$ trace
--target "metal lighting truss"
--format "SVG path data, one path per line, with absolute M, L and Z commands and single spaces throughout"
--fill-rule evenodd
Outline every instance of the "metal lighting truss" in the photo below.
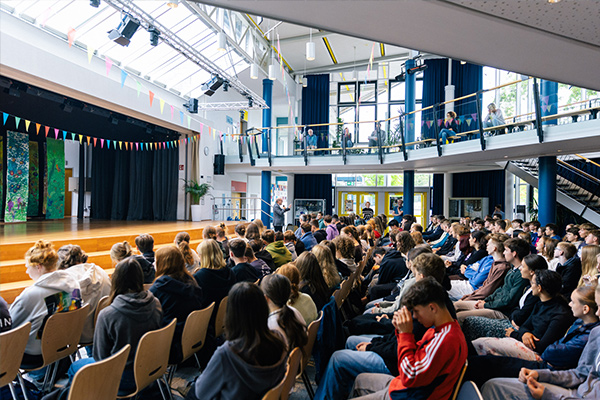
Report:
M 231 76 L 199 52 L 157 21 L 144 11 L 128 0 L 105 0 L 105 2 L 117 10 L 136 18 L 140 21 L 140 25 L 146 30 L 151 26 L 159 30 L 161 34 L 159 39 L 196 64 L 209 73 L 218 75 L 223 79 L 229 82 L 230 87 L 239 92 L 243 97 L 252 98 L 254 106 L 251 108 L 258 109 L 262 109 L 269 108 L 263 98 L 245 86 L 236 78 Z M 248 109 L 248 102 L 243 102 L 247 105 L 243 109 Z M 228 108 L 231 109 L 241 109 L 239 108 Z
M 251 108 L 248 101 L 240 101 L 238 102 L 223 102 L 201 103 L 198 104 L 198 110 L 213 111 L 245 110 L 260 109 L 264 107 L 257 106 L 255 103 Z

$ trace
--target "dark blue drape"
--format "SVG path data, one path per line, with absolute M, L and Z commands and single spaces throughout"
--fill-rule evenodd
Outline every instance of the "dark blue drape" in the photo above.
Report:
M 329 74 L 321 75 L 307 75 L 307 86 L 302 89 L 302 125 L 313 124 L 329 123 L 329 103 L 330 89 Z M 313 127 L 313 132 L 318 136 L 318 148 L 327 148 L 329 143 L 328 138 L 328 126 Z
M 432 211 L 432 215 L 438 215 L 443 214 L 444 210 L 444 174 L 433 174 L 433 188 Z
M 294 178 L 294 193 L 295 199 L 325 199 L 325 214 L 332 214 L 332 174 L 296 174 Z
M 178 148 L 152 151 L 128 151 L 94 147 L 92 151 L 92 191 L 91 217 L 97 219 L 130 220 L 176 220 L 177 214 L 178 165 Z
M 487 171 L 475 172 L 457 173 L 453 174 L 453 197 L 489 197 L 489 211 L 492 212 L 495 205 L 500 203 L 504 211 L 505 195 L 505 170 L 498 171 Z
M 423 91 L 422 106 L 427 107 L 445 101 L 445 87 L 448 83 L 448 59 L 429 59 L 424 61 L 428 67 L 423 73 Z M 453 60 L 452 67 L 452 83 L 455 87 L 455 99 L 482 89 L 483 74 L 481 66 L 468 63 L 463 65 L 459 61 Z M 476 114 L 476 105 L 473 98 L 469 98 L 455 103 L 455 111 L 460 122 L 459 127 L 459 131 L 465 131 L 474 129 L 473 121 L 468 121 L 468 119 L 474 120 L 473 114 Z M 440 121 L 445 119 L 445 113 L 443 108 L 434 115 L 434 110 L 428 110 L 423 113 L 421 133 L 422 138 L 435 138 L 435 130 Z

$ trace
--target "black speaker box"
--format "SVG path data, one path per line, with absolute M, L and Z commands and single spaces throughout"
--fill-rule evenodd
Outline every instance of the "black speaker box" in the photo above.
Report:
M 215 154 L 214 157 L 214 175 L 223 175 L 226 173 L 224 172 L 225 166 L 225 155 L 219 154 Z

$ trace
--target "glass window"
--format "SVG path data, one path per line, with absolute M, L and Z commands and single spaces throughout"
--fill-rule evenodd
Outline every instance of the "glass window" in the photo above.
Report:
M 377 82 L 368 82 L 366 83 L 360 83 L 359 86 L 360 103 L 377 103 Z
M 390 97 L 390 101 L 404 101 L 405 99 L 405 82 L 392 82 L 391 85 Z
M 339 92 L 338 104 L 345 103 L 355 103 L 356 95 L 356 83 L 340 83 L 338 92 Z
M 360 121 L 368 121 L 359 124 L 359 142 L 364 143 L 368 143 L 368 138 L 374 130 L 375 126 L 373 122 L 376 118 L 376 105 L 361 105 L 359 108 L 359 112 L 358 116 Z

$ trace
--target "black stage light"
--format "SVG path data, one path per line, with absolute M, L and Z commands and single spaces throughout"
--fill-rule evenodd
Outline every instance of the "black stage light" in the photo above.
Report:
M 230 85 L 229 82 L 225 81 L 223 83 L 223 91 L 226 92 L 228 91 Z
M 253 99 L 252 97 L 248 97 L 248 108 L 252 108 L 253 106 Z
M 150 27 L 148 31 L 150 34 L 150 42 L 151 46 L 157 46 L 158 44 L 159 39 L 160 35 L 160 31 L 153 27 Z
M 401 82 L 405 81 L 406 74 L 405 73 L 405 72 L 400 73 L 402 74 L 397 75 L 394 79 L 399 82 Z
M 140 22 L 136 19 L 126 14 L 125 16 L 117 28 L 109 31 L 108 34 L 109 39 L 113 40 L 113 41 L 122 46 L 128 46 L 132 37 L 140 26 Z
M 211 96 L 223 85 L 224 81 L 222 78 L 217 75 L 213 75 L 213 77 L 207 82 L 203 84 L 201 88 L 207 96 Z
M 198 99 L 194 98 L 190 98 L 187 103 L 183 104 L 184 107 L 189 113 L 194 114 L 198 113 Z

